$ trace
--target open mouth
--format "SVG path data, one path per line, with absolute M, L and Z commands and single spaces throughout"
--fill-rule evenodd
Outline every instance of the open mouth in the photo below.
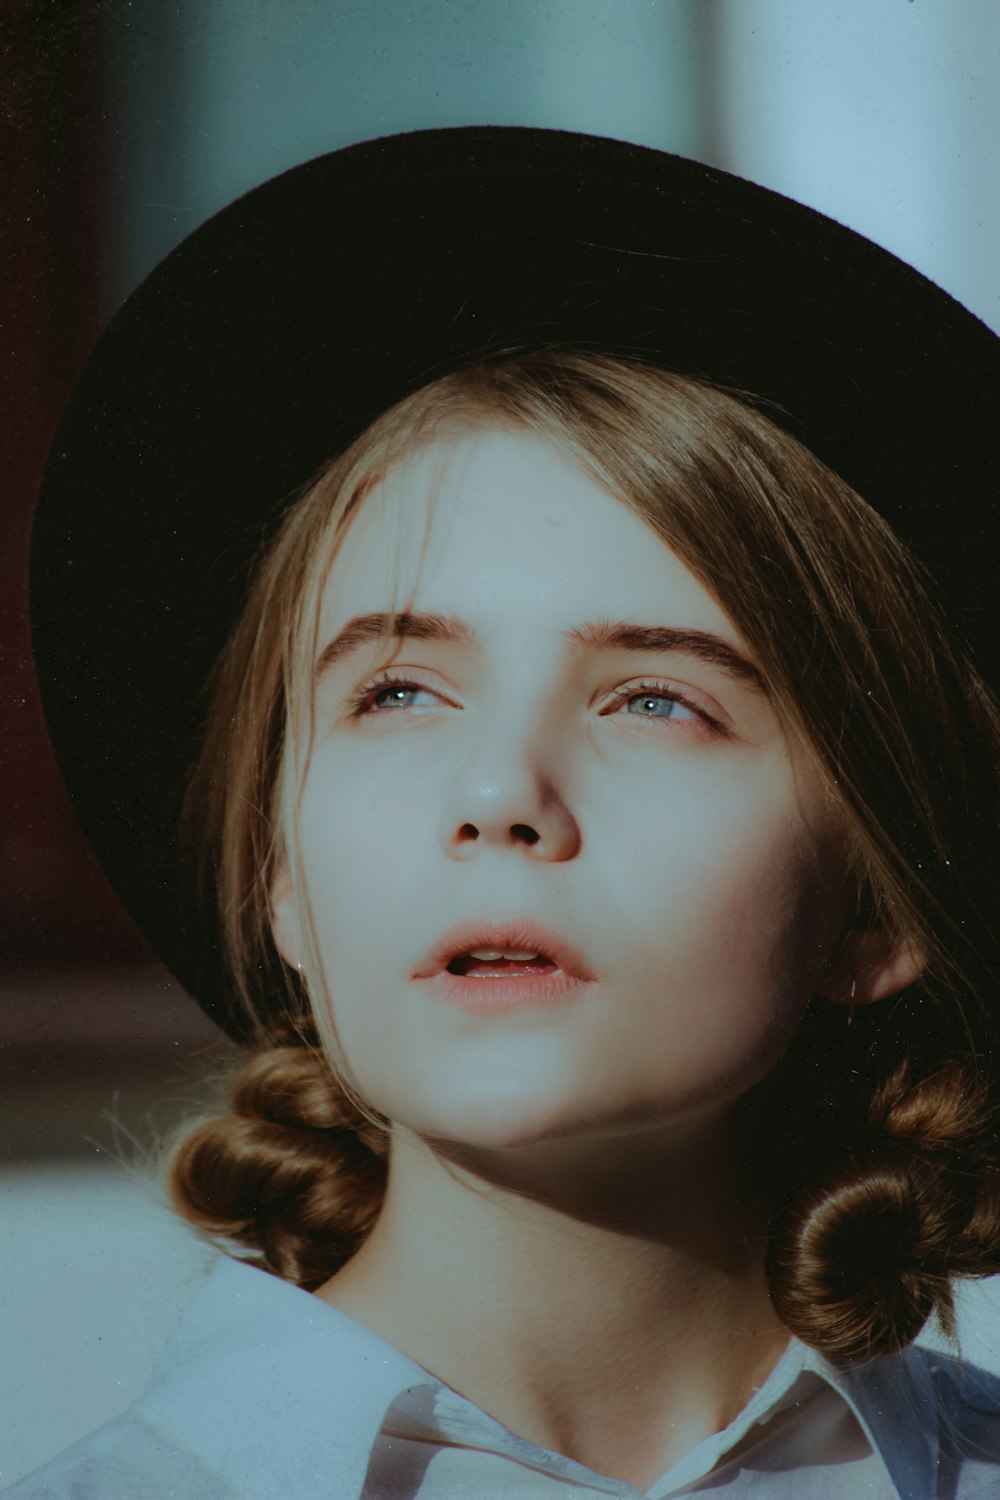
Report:
M 455 935 L 457 942 L 474 937 L 474 945 L 447 958 L 447 949 L 429 957 L 434 966 L 424 977 L 432 980 L 434 998 L 457 1006 L 483 1019 L 508 1015 L 544 1012 L 580 997 L 588 987 L 584 964 L 568 949 L 560 949 L 562 961 L 532 942 L 544 933 L 529 933 L 532 922 L 520 922 L 520 932 L 504 934 L 492 942 L 476 933 Z
M 543 953 L 529 959 L 485 958 L 466 953 L 455 956 L 447 966 L 447 973 L 459 976 L 494 977 L 512 978 L 518 974 L 531 975 L 551 974 L 558 970 L 558 966 Z

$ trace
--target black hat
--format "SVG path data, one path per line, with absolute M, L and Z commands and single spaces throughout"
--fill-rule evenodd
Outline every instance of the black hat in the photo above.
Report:
M 91 357 L 52 444 L 36 514 L 30 579 L 34 648 L 49 732 L 84 830 L 125 906 L 167 965 L 221 1024 L 232 1030 L 211 919 L 185 917 L 187 879 L 175 833 L 181 794 L 198 746 L 202 685 L 239 609 L 255 551 L 296 489 L 386 406 L 438 374 L 481 355 L 540 345 L 601 347 L 767 397 L 781 422 L 881 512 L 939 580 L 952 620 L 996 685 L 999 679 L 997 487 L 1000 464 L 1000 340 L 960 305 L 899 260 L 812 210 L 702 164 L 621 142 L 542 129 L 473 127 L 412 133 L 363 143 L 311 161 L 257 188 L 204 224 L 154 271 L 118 314 Z

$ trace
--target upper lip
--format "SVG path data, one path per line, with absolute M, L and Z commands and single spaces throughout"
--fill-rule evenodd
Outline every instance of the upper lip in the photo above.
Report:
M 491 948 L 529 950 L 546 955 L 569 976 L 588 981 L 595 977 L 583 957 L 567 940 L 530 918 L 514 917 L 510 918 L 473 918 L 456 925 L 438 939 L 421 961 L 412 977 L 416 979 L 428 977 L 445 970 L 450 962 L 457 956 L 478 948 Z

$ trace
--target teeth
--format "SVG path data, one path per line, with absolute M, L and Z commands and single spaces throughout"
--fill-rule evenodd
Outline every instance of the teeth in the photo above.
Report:
M 501 950 L 494 948 L 485 948 L 477 950 L 470 950 L 469 957 L 481 960 L 493 960 L 504 958 L 516 961 L 525 961 L 534 959 L 540 956 L 535 952 L 520 950 Z

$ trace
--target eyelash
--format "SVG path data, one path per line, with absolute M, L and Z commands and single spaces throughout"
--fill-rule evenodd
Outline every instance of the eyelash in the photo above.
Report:
M 703 725 L 716 732 L 722 733 L 722 725 L 670 684 L 662 681 L 651 680 L 640 682 L 626 693 L 619 695 L 618 706 L 642 695 L 663 697 L 679 704 L 694 713 Z M 386 672 L 364 686 L 348 699 L 349 717 L 356 719 L 369 716 L 370 712 L 366 707 L 370 700 L 386 689 L 392 687 L 407 688 L 428 692 L 434 691 L 410 678 Z M 397 708 L 374 711 L 376 717 L 384 713 L 401 711 Z

